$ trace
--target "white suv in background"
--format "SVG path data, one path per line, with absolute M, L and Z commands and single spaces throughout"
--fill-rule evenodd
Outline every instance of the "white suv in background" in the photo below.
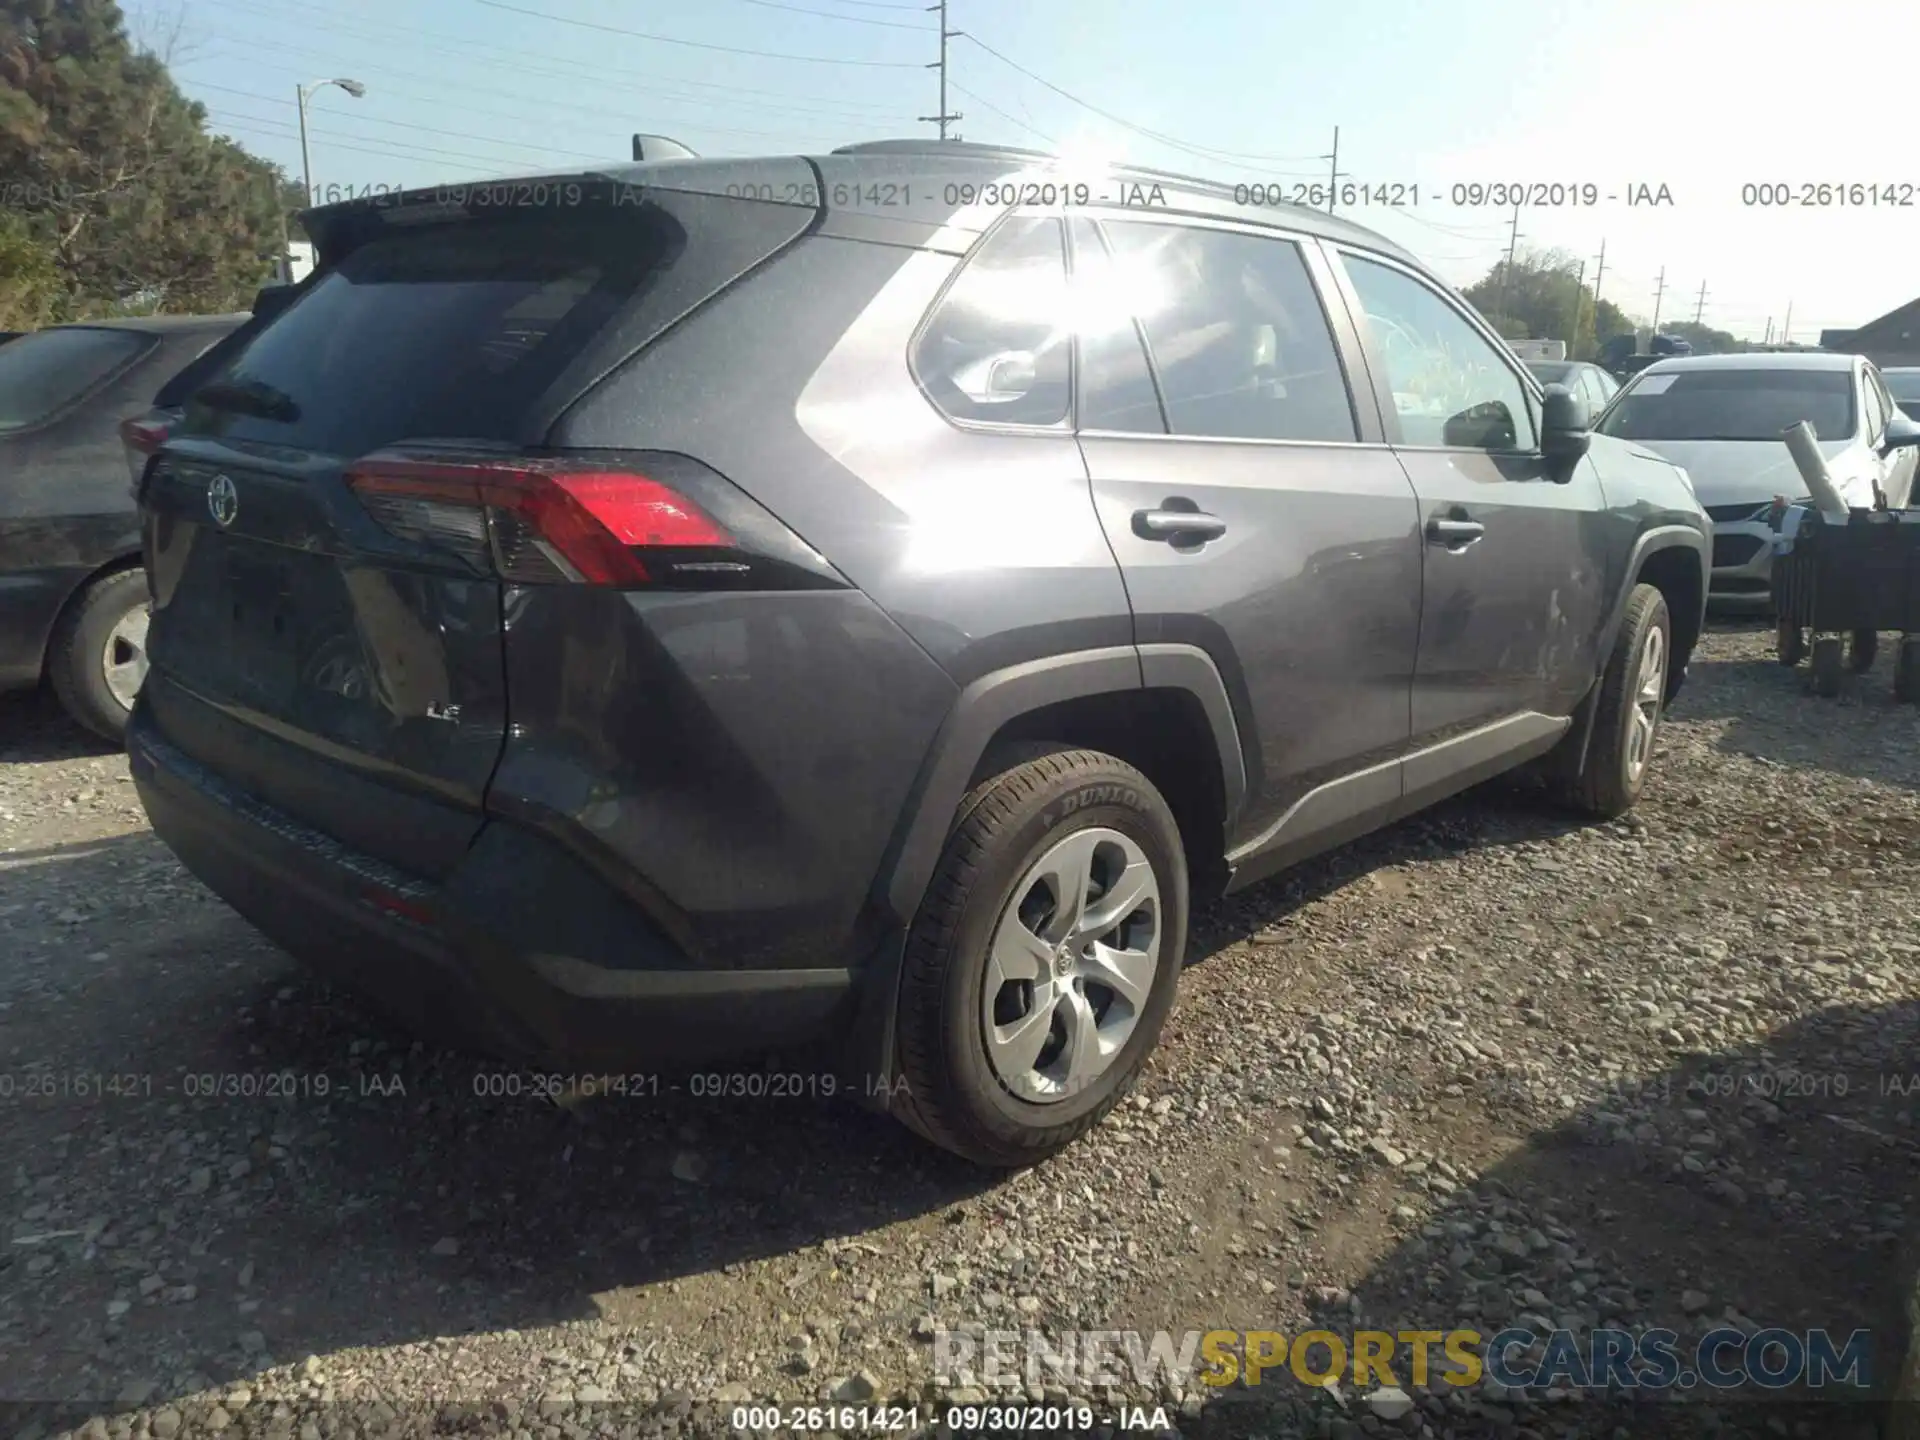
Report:
M 1915 478 L 1916 451 L 1884 446 L 1889 422 L 1900 413 L 1875 366 L 1862 356 L 1824 353 L 1760 353 L 1664 358 L 1630 380 L 1595 428 L 1605 434 L 1640 443 L 1686 469 L 1715 528 L 1710 594 L 1713 600 L 1769 604 L 1776 499 L 1796 502 L 1805 498 L 1805 485 L 1781 437 L 1784 430 L 1801 421 L 1810 421 L 1835 482 L 1851 507 L 1872 507 L 1878 494 L 1894 507 L 1905 506 Z

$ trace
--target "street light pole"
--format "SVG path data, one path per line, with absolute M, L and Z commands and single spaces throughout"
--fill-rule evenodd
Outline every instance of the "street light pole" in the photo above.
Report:
M 307 204 L 310 208 L 313 203 L 310 156 L 306 122 L 308 101 L 315 92 L 329 86 L 337 86 L 354 98 L 362 98 L 366 92 L 364 84 L 353 79 L 333 78 L 296 86 L 303 171 L 303 184 Z

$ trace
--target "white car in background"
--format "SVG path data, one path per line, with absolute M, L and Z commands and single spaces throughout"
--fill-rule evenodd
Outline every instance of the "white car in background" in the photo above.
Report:
M 1807 498 L 1803 482 L 1782 439 L 1782 431 L 1803 420 L 1811 423 L 1830 472 L 1850 507 L 1871 509 L 1879 495 L 1896 508 L 1906 504 L 1915 479 L 1916 453 L 1913 448 L 1886 449 L 1888 422 L 1906 423 L 1872 362 L 1854 354 L 1773 353 L 1664 358 L 1630 379 L 1596 427 L 1601 432 L 1641 444 L 1684 468 L 1716 528 L 1709 596 L 1717 601 L 1769 604 L 1771 563 L 1779 519 L 1777 500 L 1795 503 Z

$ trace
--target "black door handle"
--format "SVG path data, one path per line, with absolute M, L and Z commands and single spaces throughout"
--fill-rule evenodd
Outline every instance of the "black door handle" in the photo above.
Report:
M 1485 536 L 1485 527 L 1483 523 L 1468 520 L 1435 518 L 1427 522 L 1426 535 L 1429 542 L 1444 545 L 1451 549 L 1463 549 Z
M 1177 543 L 1189 543 L 1217 538 L 1225 533 L 1227 527 L 1224 521 L 1215 516 L 1196 511 L 1177 509 L 1145 509 L 1133 513 L 1134 532 L 1142 538 L 1167 540 Z

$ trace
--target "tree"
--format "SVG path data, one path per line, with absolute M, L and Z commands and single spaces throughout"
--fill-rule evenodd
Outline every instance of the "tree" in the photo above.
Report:
M 61 280 L 59 319 L 135 306 L 178 311 L 239 309 L 270 275 L 284 234 L 284 174 L 226 138 L 207 135 L 205 108 L 181 95 L 158 57 L 134 49 L 116 0 L 0 0 L 0 182 L 32 241 L 50 251 Z
M 1591 358 L 1604 338 L 1635 329 L 1631 320 L 1609 301 L 1596 299 L 1578 261 L 1562 251 L 1520 251 L 1510 264 L 1502 257 L 1483 279 L 1466 288 L 1464 295 L 1506 337 L 1568 340 L 1570 358 Z
M 51 250 L 31 236 L 21 217 L 0 211 L 0 330 L 25 330 L 39 328 L 53 319 L 63 292 L 62 279 Z

